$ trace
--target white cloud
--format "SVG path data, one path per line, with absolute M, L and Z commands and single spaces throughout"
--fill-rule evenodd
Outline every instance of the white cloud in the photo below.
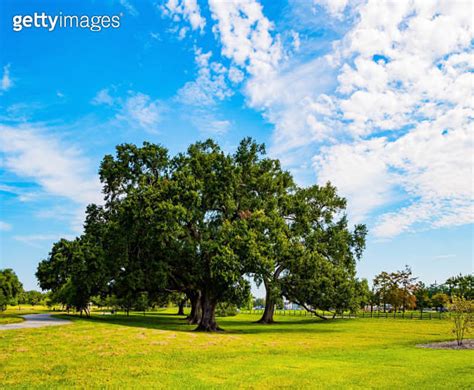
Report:
M 313 4 L 321 6 L 327 9 L 328 13 L 333 17 L 340 19 L 344 18 L 344 11 L 346 8 L 348 4 L 348 0 L 313 0 Z
M 97 92 L 96 96 L 92 99 L 91 103 L 95 105 L 103 105 L 101 104 L 112 106 L 114 103 L 114 98 L 110 95 L 109 91 L 110 90 L 106 88 Z
M 387 164 L 383 159 L 385 143 L 383 139 L 367 140 L 354 145 L 350 144 L 343 144 L 322 148 L 321 153 L 314 157 L 313 161 L 315 169 L 318 175 L 318 180 L 321 184 L 330 181 L 337 186 L 339 191 L 349 199 L 350 217 L 353 222 L 363 222 L 370 211 L 387 203 L 393 196 L 392 191 L 393 179 L 387 175 L 388 168 Z
M 179 103 L 195 106 L 210 106 L 229 97 L 233 94 L 232 90 L 228 87 L 226 77 L 227 69 L 219 63 L 215 62 L 210 62 L 210 57 L 212 56 L 212 52 L 203 53 L 200 49 L 196 49 L 195 60 L 198 67 L 198 71 L 197 78 L 193 81 L 188 82 L 177 92 L 176 99 Z
M 0 231 L 10 231 L 12 228 L 11 224 L 9 224 L 3 221 L 0 221 Z
M 347 194 L 356 207 L 364 206 L 367 214 L 381 205 L 390 206 L 395 209 L 377 217 L 373 233 L 379 237 L 391 237 L 404 232 L 472 223 L 474 219 L 472 180 L 472 155 L 473 149 L 472 126 L 473 109 L 471 100 L 474 85 L 473 68 L 474 59 L 470 49 L 473 33 L 469 13 L 464 12 L 464 5 L 460 2 L 412 2 L 384 3 L 370 1 L 360 8 L 360 20 L 337 46 L 333 59 L 340 67 L 337 106 L 347 124 L 347 131 L 354 142 L 347 147 L 352 155 L 353 164 L 342 164 L 349 157 L 340 153 L 340 145 L 329 146 L 323 155 L 315 159 L 319 175 L 324 177 L 330 173 L 343 192 L 357 183 L 360 170 L 370 176 L 374 182 L 373 188 L 376 194 L 382 184 L 393 191 L 397 189 L 405 196 L 407 205 L 391 205 L 390 191 L 383 191 L 381 199 L 366 197 L 367 187 Z M 364 138 L 379 141 L 369 154 L 363 151 Z M 382 131 L 389 131 L 390 137 L 378 135 Z M 376 166 L 383 168 L 374 172 Z
M 206 23 L 205 18 L 201 15 L 200 8 L 196 0 L 169 0 L 163 5 L 159 7 L 165 16 L 172 18 L 174 22 L 187 21 L 190 25 L 192 30 L 199 30 L 203 33 Z M 189 29 L 185 27 L 181 27 L 179 30 L 179 38 L 183 40 Z
M 162 118 L 162 114 L 165 109 L 163 104 L 157 100 L 152 100 L 148 95 L 141 93 L 131 92 L 130 96 L 125 100 L 120 111 L 117 115 L 118 119 L 127 121 L 131 125 L 142 129 L 149 132 L 157 132 L 157 127 Z
M 139 13 L 132 3 L 130 1 L 126 0 L 119 0 L 120 4 L 125 8 L 130 15 L 134 16 L 138 16 L 139 14 Z
M 242 82 L 243 81 L 245 76 L 243 72 L 237 68 L 235 67 L 231 67 L 228 72 L 228 77 L 230 81 L 234 84 L 238 84 Z
M 128 91 L 128 96 L 124 98 L 112 96 L 108 88 L 104 88 L 97 93 L 95 97 L 90 102 L 95 105 L 104 105 L 112 107 L 116 112 L 115 118 L 120 121 L 125 122 L 133 128 L 147 131 L 153 133 L 158 131 L 158 124 L 161 122 L 163 113 L 166 111 L 165 104 L 159 100 L 153 100 L 150 96 L 140 92 Z
M 262 6 L 255 0 L 224 1 L 214 0 L 209 0 L 209 5 L 213 18 L 216 22 L 213 28 L 214 33 L 219 36 L 222 44 L 222 54 L 233 61 L 237 65 L 246 69 L 251 75 L 263 77 L 272 72 L 282 57 L 282 52 L 280 42 L 278 36 L 276 38 L 272 37 L 271 32 L 275 26 L 264 16 Z
M 75 237 L 71 235 L 57 234 L 33 234 L 29 235 L 17 235 L 12 238 L 27 245 L 33 247 L 37 248 L 49 246 L 53 242 L 63 238 L 70 240 L 74 239 Z
M 185 115 L 194 126 L 199 130 L 201 134 L 208 136 L 219 136 L 224 134 L 228 132 L 232 125 L 230 121 L 222 118 L 212 109 L 204 109 L 198 108 L 192 110 Z
M 6 91 L 8 90 L 13 86 L 13 82 L 10 76 L 10 64 L 3 66 L 3 73 L 0 85 L 2 87 L 0 88 L 2 91 Z
M 295 31 L 291 31 L 290 33 L 292 40 L 292 45 L 293 47 L 297 52 L 300 48 L 301 44 L 300 37 L 299 33 Z
M 52 136 L 45 135 L 44 129 L 34 127 L 29 125 L 13 126 L 0 125 L 0 151 L 3 155 L 2 168 L 8 170 L 21 177 L 31 179 L 41 186 L 44 191 L 52 195 L 66 198 L 83 207 L 89 203 L 101 203 L 102 199 L 100 183 L 91 166 L 90 162 L 83 156 L 79 150 L 66 144 L 61 140 Z
M 454 254 L 447 254 L 443 255 L 438 255 L 433 258 L 436 260 L 441 260 L 454 258 L 458 257 Z
M 340 21 L 353 23 L 341 40 L 334 43 L 332 51 L 327 56 L 316 50 L 312 55 L 305 49 L 304 53 L 283 52 L 278 35 L 272 34 L 273 25 L 263 14 L 263 8 L 255 1 L 224 2 L 209 0 L 211 14 L 216 23 L 213 30 L 222 42 L 222 54 L 248 75 L 244 90 L 249 106 L 260 111 L 275 128 L 272 140 L 271 153 L 291 163 L 298 150 L 307 150 L 310 144 L 317 151 L 313 164 L 320 183 L 331 180 L 349 200 L 350 214 L 354 221 L 374 221 L 374 212 L 379 213 L 372 230 L 378 237 L 390 237 L 403 232 L 469 223 L 473 221 L 472 163 L 473 141 L 472 132 L 474 73 L 474 56 L 470 47 L 474 37 L 470 12 L 466 12 L 466 3 L 445 1 L 378 2 L 314 1 L 315 12 L 325 7 L 329 15 Z

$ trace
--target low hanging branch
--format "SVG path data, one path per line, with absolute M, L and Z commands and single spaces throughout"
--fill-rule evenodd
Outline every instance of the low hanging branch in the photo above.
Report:
M 328 318 L 317 313 L 316 310 L 317 309 L 313 309 L 308 306 L 304 304 L 299 302 L 294 302 L 301 306 L 307 311 L 314 314 L 317 317 L 324 320 L 328 320 Z M 332 318 L 334 319 L 336 315 L 335 311 Z

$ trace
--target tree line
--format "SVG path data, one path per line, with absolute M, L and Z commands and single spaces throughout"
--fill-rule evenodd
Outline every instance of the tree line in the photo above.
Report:
M 5 311 L 8 305 L 20 305 L 24 304 L 34 306 L 46 303 L 48 295 L 35 290 L 25 291 L 18 277 L 12 269 L 4 269 L 0 271 L 0 311 Z
M 449 278 L 443 283 L 439 285 L 435 283 L 428 286 L 413 276 L 411 268 L 407 266 L 402 270 L 391 272 L 382 272 L 374 277 L 372 290 L 367 289 L 366 287 L 363 300 L 370 308 L 372 312 L 375 306 L 378 310 L 382 309 L 386 313 L 388 306 L 390 311 L 394 311 L 416 309 L 422 311 L 426 308 L 434 307 L 438 310 L 444 310 L 452 302 L 454 297 L 461 297 L 467 300 L 474 300 L 474 276 L 469 274 L 464 276 L 460 274 Z
M 350 228 L 345 214 L 346 202 L 330 183 L 302 188 L 296 185 L 291 174 L 282 169 L 279 160 L 266 157 L 265 146 L 245 137 L 234 153 L 226 153 L 212 140 L 192 144 L 185 152 L 172 156 L 163 146 L 145 142 L 141 147 L 131 144 L 117 145 L 115 155 L 106 155 L 102 160 L 99 171 L 104 197 L 104 205 L 91 204 L 87 208 L 83 234 L 73 240 L 62 239 L 54 244 L 48 257 L 40 262 L 36 274 L 42 289 L 50 290 L 54 299 L 87 314 L 92 296 L 112 299 L 128 311 L 139 304 L 148 305 L 162 301 L 171 294 L 180 294 L 191 303 L 191 311 L 188 320 L 204 331 L 217 331 L 216 310 L 219 304 L 241 305 L 249 300 L 251 279 L 266 289 L 265 310 L 260 322 L 272 323 L 275 303 L 283 296 L 317 314 L 316 309 L 341 311 L 360 306 L 360 282 L 356 277 L 356 262 L 361 256 L 365 247 L 366 227 L 360 224 Z

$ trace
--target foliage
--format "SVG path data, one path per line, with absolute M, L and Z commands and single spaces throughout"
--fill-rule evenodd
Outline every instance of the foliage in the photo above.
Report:
M 390 273 L 382 272 L 375 277 L 373 282 L 374 286 L 374 291 L 376 299 L 383 304 L 384 312 L 386 311 L 386 305 L 390 304 L 395 312 L 401 308 L 403 311 L 414 308 L 416 305 L 416 291 L 419 286 L 415 283 L 417 278 L 412 276 L 412 272 L 408 264 L 405 269 Z
M 199 330 L 212 331 L 219 329 L 215 319 L 217 304 L 224 302 L 238 306 L 247 304 L 250 294 L 249 275 L 259 284 L 264 283 L 267 290 L 266 304 L 271 321 L 275 304 L 283 296 L 313 307 L 344 309 L 358 306 L 356 296 L 355 262 L 364 250 L 366 230 L 361 224 L 350 231 L 344 213 L 346 202 L 330 184 L 305 188 L 296 187 L 290 174 L 282 170 L 278 160 L 266 158 L 264 146 L 247 137 L 241 141 L 235 153 L 227 154 L 212 140 L 191 144 L 185 153 L 170 157 L 165 147 L 145 142 L 141 148 L 131 144 L 118 145 L 114 156 L 105 155 L 99 170 L 105 198 L 104 206 L 89 205 L 86 212 L 84 234 L 73 241 L 62 240 L 55 244 L 48 258 L 40 263 L 37 274 L 41 287 L 52 291 L 52 298 L 78 310 L 88 312 L 89 302 L 96 296 L 114 296 L 118 304 L 128 312 L 146 295 L 148 304 L 169 299 L 170 293 L 185 294 L 190 300 L 194 314 L 190 322 L 197 322 Z
M 450 297 L 454 295 L 459 297 L 463 297 L 469 300 L 474 300 L 474 275 L 470 274 L 464 276 L 461 274 L 450 278 L 448 278 L 444 284 L 448 289 Z
M 474 301 L 465 298 L 461 296 L 452 296 L 452 304 L 449 305 L 450 313 L 450 317 L 453 323 L 453 328 L 452 332 L 455 334 L 458 345 L 462 345 L 465 334 L 470 332 L 474 326 Z
M 33 306 L 33 307 L 40 304 L 45 303 L 46 295 L 38 291 L 32 290 L 28 291 L 25 291 L 20 294 L 18 298 L 18 304 L 27 304 Z
M 236 305 L 231 303 L 223 302 L 221 302 L 217 304 L 216 309 L 216 316 L 223 317 L 235 316 L 238 314 L 238 310 Z
M 429 297 L 429 291 L 425 284 L 421 282 L 418 282 L 415 287 L 414 292 L 414 293 L 416 300 L 416 308 L 422 312 L 424 308 L 426 308 L 430 306 L 431 301 Z
M 85 235 L 72 241 L 63 239 L 54 244 L 48 259 L 44 260 L 39 264 L 36 275 L 42 289 L 47 289 L 52 291 L 51 298 L 53 302 L 58 302 L 70 307 L 75 308 L 78 312 L 89 314 L 89 304 L 92 296 L 96 295 L 101 292 L 106 282 L 107 271 L 104 267 L 104 258 L 103 249 L 92 241 Z
M 431 301 L 432 306 L 436 307 L 438 309 L 444 308 L 449 303 L 450 299 L 448 295 L 444 293 L 436 293 L 436 294 L 432 296 Z
M 12 269 L 4 269 L 0 271 L 0 311 L 6 310 L 7 305 L 16 303 L 16 299 L 19 297 L 23 290 L 22 284 L 20 282 L 17 276 Z

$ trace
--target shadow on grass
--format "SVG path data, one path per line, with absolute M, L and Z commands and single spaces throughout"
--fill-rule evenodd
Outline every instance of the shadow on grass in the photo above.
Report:
M 257 324 L 253 319 L 246 321 L 237 319 L 234 317 L 221 317 L 216 319 L 220 327 L 225 331 L 219 334 L 243 334 L 288 333 L 333 333 L 339 331 L 335 329 L 326 327 L 331 323 L 343 321 L 344 320 L 331 320 L 325 321 L 314 319 L 296 319 L 288 321 L 277 321 L 272 324 Z M 152 329 L 181 332 L 190 332 L 195 330 L 196 325 L 189 325 L 186 321 L 184 316 L 178 316 L 172 313 L 152 313 L 144 315 L 134 313 L 129 316 L 119 314 L 107 315 L 94 314 L 90 317 L 81 317 L 76 314 L 67 314 L 57 315 L 57 317 L 77 321 L 108 324 L 122 326 Z

